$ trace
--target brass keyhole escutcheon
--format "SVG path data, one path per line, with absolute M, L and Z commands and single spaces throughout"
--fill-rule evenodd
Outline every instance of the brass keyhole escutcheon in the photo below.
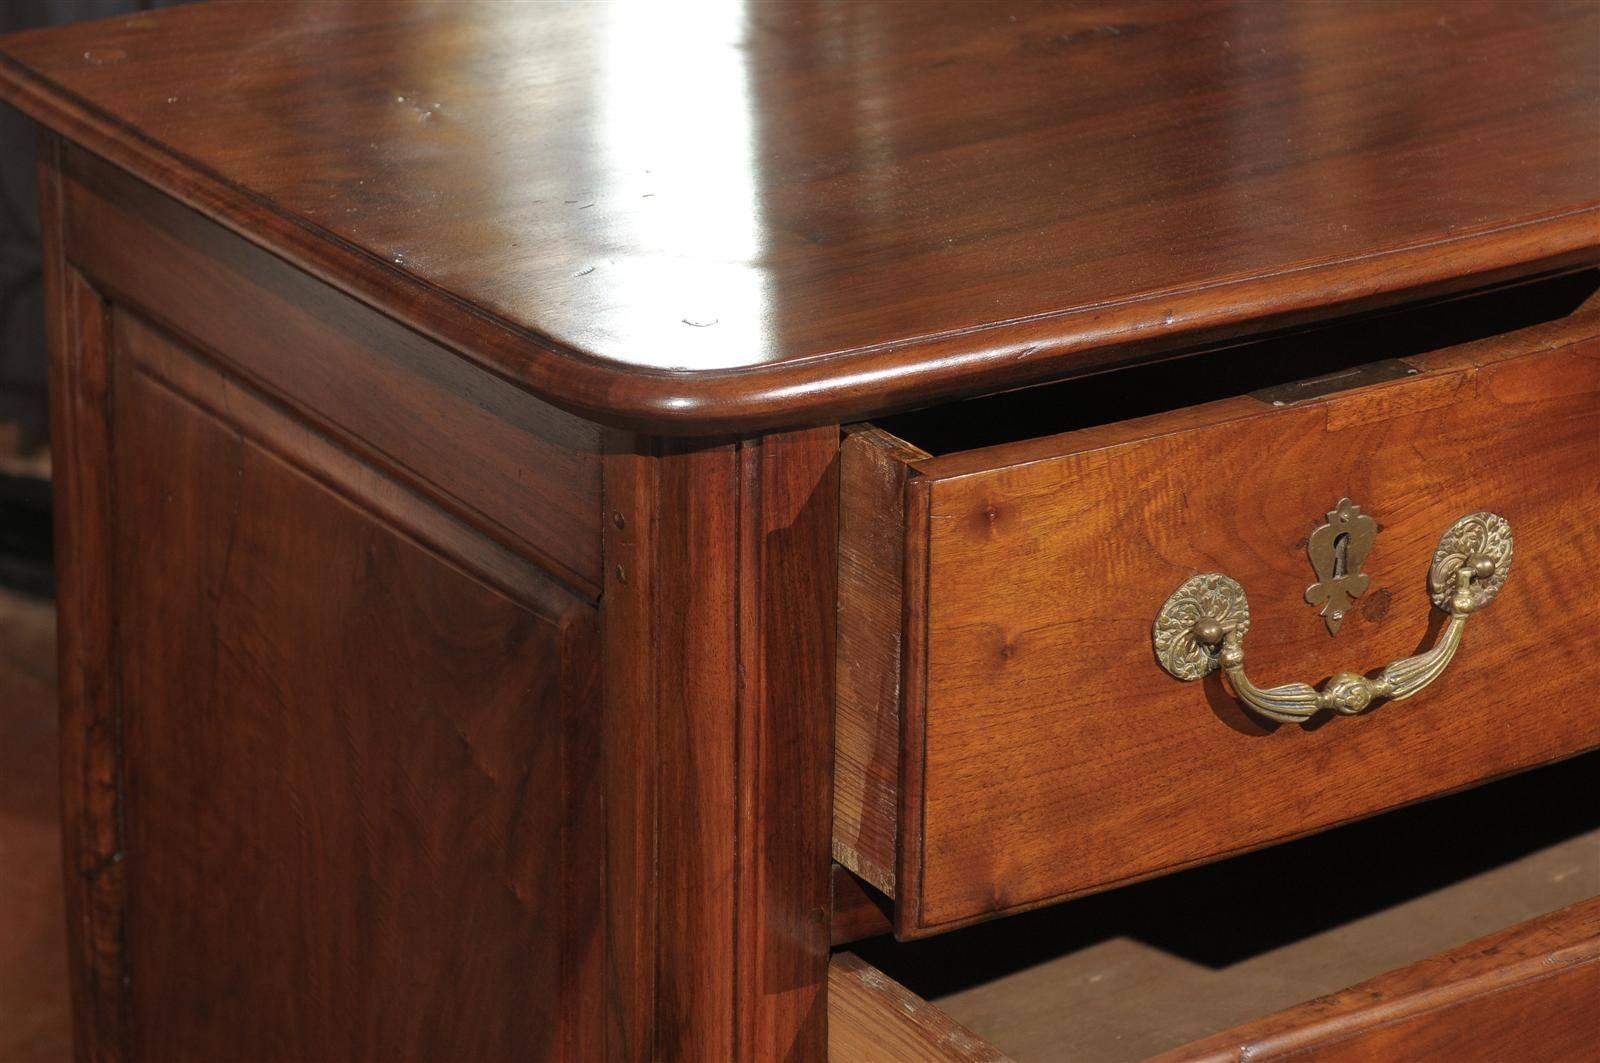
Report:
M 1355 598 L 1365 592 L 1371 580 L 1360 570 L 1375 541 L 1377 530 L 1377 523 L 1348 498 L 1343 498 L 1326 514 L 1327 522 L 1313 532 L 1308 541 L 1307 550 L 1318 581 L 1305 591 L 1306 602 L 1323 605 L 1322 614 L 1330 635 L 1336 635 Z

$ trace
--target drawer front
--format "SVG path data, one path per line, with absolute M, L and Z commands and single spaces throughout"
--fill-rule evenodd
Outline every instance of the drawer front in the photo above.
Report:
M 1436 355 L 1416 375 L 1280 409 L 1250 397 L 1025 443 L 928 459 L 871 429 L 847 440 L 845 482 L 901 492 L 897 507 L 847 498 L 840 628 L 839 814 L 836 856 L 896 898 L 897 931 L 908 937 L 1101 889 L 1313 831 L 1600 746 L 1594 691 L 1600 668 L 1600 599 L 1587 579 L 1600 553 L 1600 343 L 1586 339 L 1487 361 Z M 1366 673 L 1435 644 L 1448 618 L 1430 600 L 1426 576 L 1442 533 L 1459 517 L 1484 509 L 1504 516 L 1515 534 L 1515 564 L 1497 598 L 1467 623 L 1459 653 L 1436 681 L 1409 700 L 1381 702 L 1357 716 L 1321 712 L 1304 724 L 1270 722 L 1244 709 L 1220 675 L 1182 683 L 1157 663 L 1151 624 L 1172 592 L 1196 573 L 1226 573 L 1249 595 L 1248 676 L 1263 688 L 1297 680 L 1319 686 L 1338 672 Z M 1362 570 L 1371 578 L 1334 637 L 1305 593 L 1315 580 L 1306 540 L 1336 502 L 1348 496 L 1378 524 Z M 882 615 L 882 598 L 849 569 L 851 558 L 893 585 L 903 622 L 897 639 L 863 617 L 863 597 Z M 883 540 L 884 512 L 904 535 L 891 549 Z M 874 671 L 885 658 L 897 662 L 898 688 Z

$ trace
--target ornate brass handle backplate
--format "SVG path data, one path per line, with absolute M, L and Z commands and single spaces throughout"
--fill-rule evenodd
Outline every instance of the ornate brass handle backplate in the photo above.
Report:
M 1430 598 L 1451 617 L 1436 644 L 1424 653 L 1392 662 L 1373 678 L 1349 672 L 1335 674 L 1321 690 L 1300 682 L 1264 689 L 1255 686 L 1245 674 L 1243 640 L 1251 625 L 1248 604 L 1241 585 L 1222 573 L 1201 573 L 1184 582 L 1166 602 L 1154 623 L 1153 637 L 1158 660 L 1169 673 L 1185 681 L 1197 680 L 1221 668 L 1239 701 L 1257 715 L 1279 722 L 1303 722 L 1325 708 L 1344 715 L 1358 714 L 1378 700 L 1401 700 L 1413 696 L 1441 675 L 1459 648 L 1468 616 L 1491 603 L 1507 579 L 1514 545 L 1508 522 L 1494 513 L 1480 512 L 1459 519 L 1443 534 L 1428 574 Z

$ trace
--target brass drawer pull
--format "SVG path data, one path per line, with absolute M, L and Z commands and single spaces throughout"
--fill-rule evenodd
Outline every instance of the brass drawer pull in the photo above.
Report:
M 1188 682 L 1222 669 L 1240 702 L 1258 715 L 1279 722 L 1303 722 L 1325 708 L 1344 715 L 1358 714 L 1380 699 L 1400 701 L 1417 693 L 1440 676 L 1458 650 L 1468 616 L 1489 604 L 1507 580 L 1514 544 L 1508 523 L 1498 515 L 1480 511 L 1457 520 L 1443 535 L 1428 574 L 1430 597 L 1436 606 L 1451 616 L 1437 643 L 1424 653 L 1392 662 L 1373 678 L 1349 672 L 1335 674 L 1321 691 L 1302 682 L 1261 689 L 1245 675 L 1243 639 L 1250 626 L 1248 603 L 1241 585 L 1222 573 L 1201 573 L 1184 582 L 1166 602 L 1154 623 L 1153 637 L 1158 660 L 1169 673 Z

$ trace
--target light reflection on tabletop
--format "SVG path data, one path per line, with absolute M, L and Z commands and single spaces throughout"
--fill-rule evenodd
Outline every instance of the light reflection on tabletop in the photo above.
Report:
M 193 6 L 103 22 L 90 54 L 14 41 L 10 54 L 225 180 L 450 296 L 581 357 L 656 369 L 722 370 L 971 334 L 999 323 L 1060 320 L 1051 342 L 1067 343 L 1109 303 L 1386 251 L 1596 203 L 1600 170 L 1539 164 L 1546 157 L 1593 157 L 1600 82 L 1599 7 L 1297 4 L 771 3 L 323 3 Z M 1505 58 L 1506 34 L 1535 38 L 1542 63 Z M 156 92 L 142 72 L 183 49 Z M 883 367 L 865 360 L 851 370 L 870 378 Z

